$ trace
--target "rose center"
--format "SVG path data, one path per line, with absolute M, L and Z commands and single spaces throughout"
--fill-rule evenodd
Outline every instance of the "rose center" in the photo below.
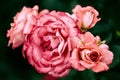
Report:
M 50 41 L 46 41 L 41 45 L 43 46 L 43 50 L 46 50 L 44 51 L 48 50 L 52 50 L 52 47 L 50 46 L 51 42 Z
M 90 57 L 91 60 L 95 62 L 98 58 L 98 53 L 94 51 L 95 52 L 90 53 L 89 57 Z

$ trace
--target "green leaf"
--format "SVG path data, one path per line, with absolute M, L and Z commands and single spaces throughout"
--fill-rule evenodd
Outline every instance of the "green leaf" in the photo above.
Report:
M 82 72 L 82 76 L 83 80 L 96 80 L 95 75 L 96 74 L 92 71 L 90 70 L 86 70 Z
M 103 32 L 108 32 L 111 28 L 108 24 L 98 23 L 100 24 L 96 24 L 91 30 L 93 33 L 97 34 Z
M 105 42 L 106 40 L 106 44 L 110 43 L 112 39 L 112 33 L 109 33 L 107 37 L 106 35 Z
M 119 38 L 120 36 L 120 31 L 116 31 L 116 34 Z
M 101 77 L 101 80 L 107 80 L 107 78 L 105 77 Z
M 116 66 L 120 61 L 120 45 L 113 45 L 111 48 L 112 53 L 113 51 L 114 57 L 112 64 L 110 66 L 111 68 Z

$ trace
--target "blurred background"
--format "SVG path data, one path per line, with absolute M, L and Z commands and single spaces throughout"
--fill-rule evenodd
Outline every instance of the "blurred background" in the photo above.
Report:
M 101 35 L 99 36 L 103 39 L 101 40 L 106 40 L 106 43 L 110 46 L 110 50 L 114 53 L 114 58 L 113 62 L 110 66 L 110 68 L 109 70 L 105 72 L 95 73 L 89 70 L 86 70 L 82 72 L 79 72 L 73 69 L 71 71 L 69 75 L 63 78 L 60 78 L 60 80 L 119 80 L 120 78 L 120 0 L 1 0 L 0 3 L 0 80 L 41 80 L 44 75 L 42 74 L 38 74 L 34 69 L 27 61 L 27 60 L 23 58 L 21 52 L 22 46 L 13 50 L 11 47 L 7 47 L 7 44 L 9 39 L 7 38 L 6 37 L 6 33 L 9 28 L 10 30 L 10 23 L 13 22 L 13 18 L 16 14 L 18 12 L 24 7 L 22 6 L 27 6 L 32 8 L 34 5 L 38 5 L 40 9 L 41 10 L 46 8 L 47 9 L 52 10 L 63 11 L 71 13 L 71 10 L 76 6 L 74 5 L 79 4 L 82 6 L 92 6 L 99 11 L 99 16 L 101 19 L 95 26 L 95 27 L 90 30 L 94 35 Z

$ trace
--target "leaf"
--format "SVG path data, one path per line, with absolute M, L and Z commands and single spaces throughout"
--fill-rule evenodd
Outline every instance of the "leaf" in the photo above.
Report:
M 112 39 L 112 33 L 109 33 L 107 37 L 106 35 L 105 42 L 106 40 L 106 44 L 110 43 Z
M 113 45 L 110 49 L 113 53 L 114 54 L 114 58 L 112 64 L 110 66 L 111 68 L 116 66 L 120 61 L 120 45 Z
M 116 34 L 119 38 L 120 36 L 120 31 L 116 31 Z
M 101 77 L 101 80 L 107 80 L 107 78 L 105 77 Z
M 90 70 L 86 70 L 82 72 L 82 76 L 83 80 L 96 80 L 95 75 L 96 74 L 92 71 Z
M 94 33 L 97 34 L 103 32 L 107 32 L 112 28 L 107 24 L 99 23 L 98 25 L 98 23 L 90 30 Z

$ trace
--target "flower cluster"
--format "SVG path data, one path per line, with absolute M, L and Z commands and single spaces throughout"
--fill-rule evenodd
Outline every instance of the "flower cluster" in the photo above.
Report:
M 82 71 L 86 69 L 90 69 L 95 72 L 99 72 L 108 70 L 109 69 L 108 65 L 112 62 L 113 58 L 113 54 L 109 49 L 108 45 L 105 44 L 105 41 L 101 41 L 100 37 L 99 36 L 95 36 L 90 32 L 87 30 L 93 27 L 100 19 L 98 16 L 99 14 L 97 10 L 90 6 L 84 7 L 79 6 L 81 5 L 76 5 L 76 7 L 72 10 L 72 14 L 66 13 L 68 12 L 54 11 L 56 10 L 50 11 L 46 9 L 45 9 L 39 12 L 39 9 L 37 5 L 32 8 L 25 7 L 14 17 L 14 21 L 15 22 L 11 23 L 11 28 L 7 33 L 7 37 L 10 38 L 8 45 L 12 44 L 12 48 L 16 48 L 20 46 L 21 45 L 23 45 L 22 53 L 24 57 L 28 59 L 28 61 L 39 73 L 43 73 L 51 75 L 55 77 L 63 77 L 69 74 L 71 68 L 73 68 L 79 71 Z

